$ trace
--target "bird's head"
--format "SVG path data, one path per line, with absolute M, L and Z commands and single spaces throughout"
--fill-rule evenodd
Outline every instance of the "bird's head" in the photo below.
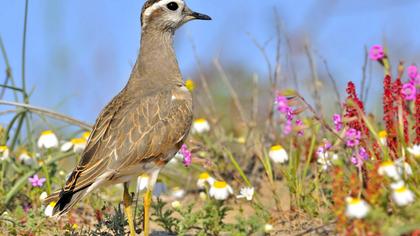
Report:
M 188 8 L 186 4 L 183 0 L 147 0 L 143 7 L 141 14 L 141 20 L 142 28 L 149 27 L 159 30 L 167 30 L 174 31 L 185 23 L 189 21 L 197 19 L 200 20 L 211 20 L 211 18 L 207 15 L 195 12 Z

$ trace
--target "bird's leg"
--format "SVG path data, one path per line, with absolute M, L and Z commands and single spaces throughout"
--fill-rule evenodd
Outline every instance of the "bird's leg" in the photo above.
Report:
M 129 183 L 127 182 L 125 183 L 124 184 L 124 190 L 123 201 L 125 213 L 127 215 L 128 225 L 129 223 L 130 236 L 134 236 L 136 235 L 134 226 L 134 222 L 132 208 L 132 198 L 129 192 Z
M 144 195 L 144 236 L 148 236 L 149 234 L 149 225 L 150 209 L 152 197 L 152 190 L 149 188 L 147 188 L 146 192 Z

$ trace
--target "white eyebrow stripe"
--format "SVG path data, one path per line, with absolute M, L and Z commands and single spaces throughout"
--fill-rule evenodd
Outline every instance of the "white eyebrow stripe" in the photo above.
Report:
M 181 0 L 162 0 L 154 4 L 147 8 L 144 12 L 144 16 L 149 16 L 156 10 L 166 5 L 171 2 L 175 2 L 177 3 L 182 7 L 184 6 L 184 2 Z

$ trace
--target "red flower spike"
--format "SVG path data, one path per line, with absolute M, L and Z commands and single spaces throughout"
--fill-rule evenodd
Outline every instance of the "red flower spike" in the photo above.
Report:
M 396 158 L 397 147 L 395 146 L 397 145 L 396 140 L 395 141 L 397 135 L 396 131 L 395 120 L 395 116 L 396 114 L 394 106 L 394 100 L 393 96 L 391 76 L 390 75 L 386 75 L 384 79 L 383 85 L 384 89 L 383 100 L 383 112 L 384 116 L 383 118 L 384 120 L 387 133 L 387 146 L 389 147 L 394 158 Z
M 420 93 L 418 93 L 416 94 L 415 107 L 415 132 L 416 130 L 415 144 L 420 144 Z
M 398 108 L 400 107 L 402 108 L 403 130 L 405 142 L 408 143 L 409 141 L 408 122 L 407 118 L 409 113 L 408 109 L 407 108 L 406 100 L 402 92 L 402 88 L 403 86 L 400 78 L 397 78 L 395 82 L 394 83 L 394 99 L 397 103 L 396 112 L 397 121 L 398 119 Z

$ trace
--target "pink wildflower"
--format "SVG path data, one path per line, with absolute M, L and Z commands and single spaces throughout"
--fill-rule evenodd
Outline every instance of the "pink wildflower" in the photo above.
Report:
M 361 134 L 361 132 L 353 128 L 351 128 L 347 130 L 345 135 L 347 139 L 346 145 L 349 147 L 353 147 L 357 146 L 360 142 Z
M 407 68 L 407 73 L 409 78 L 415 80 L 418 75 L 418 70 L 416 66 L 414 65 L 412 65 Z
M 384 58 L 385 54 L 382 46 L 380 45 L 375 45 L 370 49 L 369 56 L 371 60 L 373 60 L 377 61 L 378 60 L 382 60 L 380 59 Z
M 354 154 L 351 158 L 351 162 L 360 169 L 364 162 L 365 161 L 369 159 L 369 157 L 367 151 L 362 147 L 361 147 L 358 152 Z
M 191 165 L 192 161 L 192 155 L 190 151 L 188 150 L 186 145 L 184 144 L 183 144 L 180 150 L 180 152 L 183 156 L 184 157 L 183 162 L 183 164 L 187 167 Z
M 297 119 L 295 123 L 298 128 L 299 129 L 297 133 L 299 136 L 303 136 L 304 135 L 304 131 L 303 128 L 304 130 L 304 125 L 302 121 L 303 120 Z
M 283 130 L 283 134 L 286 135 L 290 134 L 292 130 L 292 124 L 291 120 L 287 120 L 285 124 L 284 125 Z
M 416 88 L 414 84 L 410 82 L 403 84 L 401 92 L 404 97 L 405 100 L 411 101 L 415 99 L 416 97 Z
M 333 120 L 335 127 L 335 128 L 337 132 L 341 131 L 342 127 L 343 127 L 343 123 L 340 115 L 338 114 L 334 114 L 333 116 Z
M 29 177 L 28 179 L 32 186 L 35 187 L 42 187 L 44 183 L 47 180 L 44 178 L 39 178 L 37 174 L 36 173 L 33 177 Z
M 283 113 L 287 113 L 290 109 L 289 105 L 288 104 L 288 99 L 285 97 L 280 95 L 278 96 L 277 96 L 275 100 L 275 104 L 277 104 L 277 110 Z

